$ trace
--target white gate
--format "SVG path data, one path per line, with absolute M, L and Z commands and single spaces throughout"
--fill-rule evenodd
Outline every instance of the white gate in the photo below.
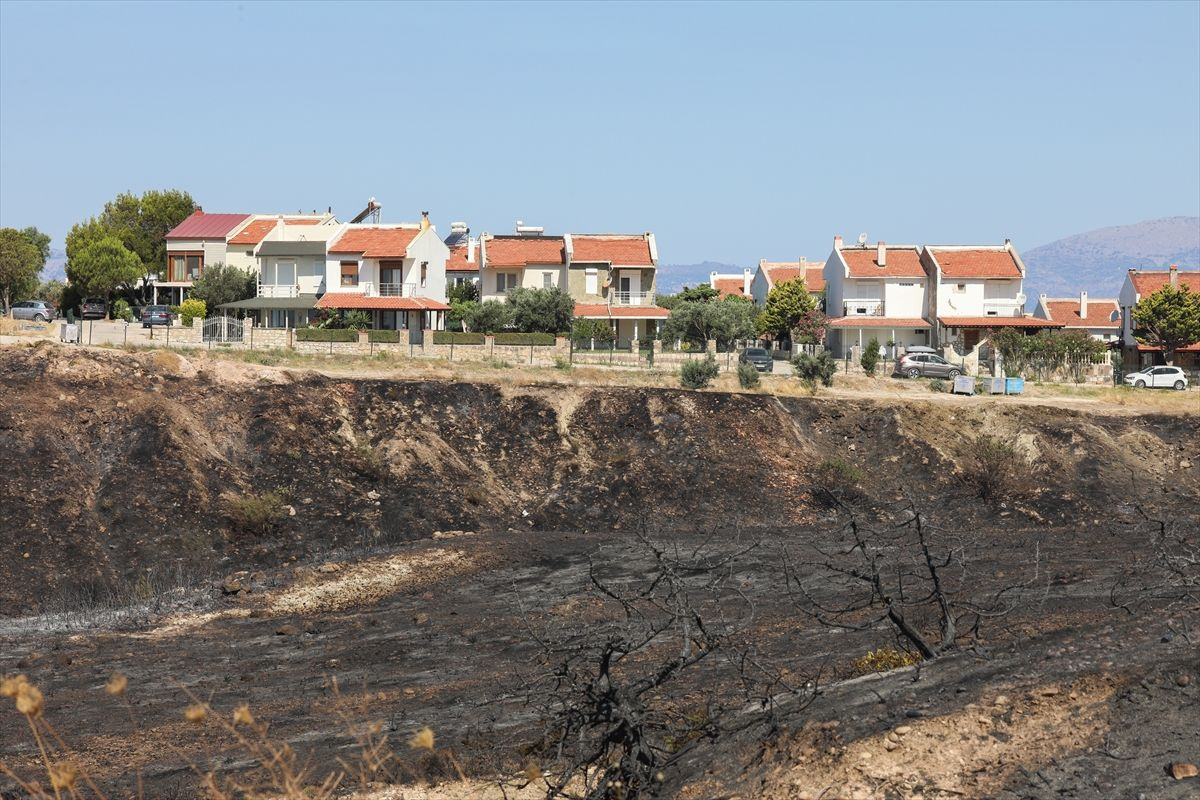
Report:
M 234 342 L 239 343 L 243 341 L 243 321 L 227 316 L 215 316 L 204 319 L 203 328 L 203 342 L 225 343 Z

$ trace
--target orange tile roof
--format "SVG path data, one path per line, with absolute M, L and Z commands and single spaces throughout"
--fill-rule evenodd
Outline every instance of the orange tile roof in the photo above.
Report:
M 930 249 L 941 269 L 942 275 L 949 278 L 1021 278 L 1022 274 L 1013 254 L 1004 248 L 946 249 L 931 247 Z
M 619 265 L 642 266 L 654 266 L 647 237 L 642 235 L 581 235 L 572 235 L 573 251 L 572 258 L 573 262 L 601 263 L 605 262 Z
M 713 288 L 717 290 L 721 298 L 728 296 L 746 297 L 747 295 L 743 292 L 744 280 L 741 276 L 736 278 L 717 278 L 713 283 Z
M 468 246 L 465 244 L 450 249 L 450 254 L 445 267 L 447 272 L 477 272 L 479 267 L 478 258 L 478 250 L 476 253 L 476 260 L 467 262 Z
M 774 288 L 777 284 L 788 282 L 803 275 L 806 287 L 811 294 L 825 290 L 825 280 L 823 274 L 824 262 L 804 262 L 805 266 L 802 273 L 799 262 L 769 262 L 762 260 L 759 265 L 766 275 L 768 290 Z
M 1140 352 L 1163 352 L 1163 347 L 1156 345 L 1150 345 L 1138 343 L 1136 349 Z M 1200 353 L 1200 341 L 1183 347 L 1176 348 L 1176 352 L 1195 352 Z
M 523 267 L 529 264 L 564 264 L 564 240 L 560 237 L 504 237 L 497 236 L 486 239 L 487 267 Z
M 939 316 L 938 321 L 947 327 L 986 328 L 1016 327 L 1025 328 L 1059 328 L 1064 327 L 1063 323 L 1028 316 L 1018 317 L 984 316 L 957 316 L 953 317 Z
M 361 254 L 366 258 L 403 258 L 407 256 L 407 247 L 421 232 L 419 228 L 369 227 L 367 228 L 350 228 L 330 244 L 328 252 L 332 254 Z
M 327 292 L 316 304 L 317 308 L 374 310 L 372 309 L 391 310 L 447 310 L 449 306 L 436 300 L 418 297 L 370 297 L 354 292 Z
M 1079 299 L 1045 299 L 1044 305 L 1049 316 L 1053 321 L 1062 323 L 1067 327 L 1106 328 L 1118 329 L 1121 325 L 1118 302 L 1112 299 L 1089 299 L 1087 318 L 1082 320 L 1079 313 Z M 1118 312 L 1117 320 L 1113 321 L 1110 317 L 1114 311 Z
M 1165 286 L 1169 284 L 1170 271 L 1166 270 L 1158 271 L 1148 271 L 1130 270 L 1129 276 L 1137 293 L 1142 296 L 1152 294 Z M 1179 270 L 1177 282 L 1179 286 L 1187 285 L 1191 291 L 1200 291 L 1200 270 Z
M 921 318 L 895 318 L 868 316 L 848 316 L 833 318 L 828 321 L 828 326 L 834 328 L 931 328 L 930 322 Z
M 886 262 L 884 268 L 877 265 L 877 247 L 845 248 L 840 251 L 848 266 L 848 278 L 898 277 L 926 277 L 925 271 L 916 248 L 900 248 L 886 247 Z
M 619 318 L 666 319 L 671 313 L 666 309 L 655 306 L 617 306 L 611 307 L 606 304 L 594 304 L 576 303 L 574 313 L 576 317 L 595 318 Z

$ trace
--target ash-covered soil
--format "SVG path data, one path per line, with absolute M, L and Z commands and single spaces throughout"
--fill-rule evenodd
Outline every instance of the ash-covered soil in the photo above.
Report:
M 594 585 L 634 587 L 654 568 L 644 538 L 679 552 L 737 555 L 724 579 L 745 601 L 728 607 L 739 647 L 799 688 L 767 717 L 741 696 L 745 674 L 714 658 L 663 692 L 660 713 L 685 717 L 707 704 L 723 713 L 663 778 L 664 797 L 1186 797 L 1197 785 L 1166 776 L 1167 762 L 1200 760 L 1200 661 L 1184 627 L 1199 609 L 1159 596 L 1117 608 L 1110 593 L 1132 565 L 1151 562 L 1157 519 L 1200 523 L 1200 416 L 1082 413 L 1051 406 L 777 397 L 761 394 L 333 378 L 307 372 L 193 364 L 170 353 L 129 354 L 46 347 L 0 349 L 0 674 L 26 673 L 47 695 L 47 712 L 101 785 L 126 793 L 141 768 L 150 796 L 191 796 L 197 783 L 190 762 L 236 773 L 247 765 L 235 756 L 212 755 L 212 739 L 181 719 L 191 691 L 224 711 L 246 701 L 277 735 L 328 768 L 354 748 L 347 721 L 380 721 L 399 741 L 428 724 L 474 778 L 521 772 L 546 728 L 529 686 L 545 673 L 543 641 L 585 636 L 624 612 Z M 921 667 L 860 675 L 851 662 L 897 640 L 887 629 L 835 632 L 800 612 L 783 567 L 814 548 L 835 551 L 846 515 L 812 499 L 812 474 L 830 460 L 842 460 L 863 475 L 850 504 L 866 523 L 886 525 L 911 501 L 936 525 L 970 539 L 968 589 L 981 591 L 1036 576 L 1012 613 L 983 623 L 951 653 Z M 1003 502 L 981 502 L 966 468 L 982 433 L 1012 442 L 1023 456 L 1023 478 Z M 26 771 L 36 767 L 36 753 L 8 700 L 0 704 L 0 760 Z M 278 493 L 280 518 L 252 530 L 235 519 L 238 500 Z M 113 670 L 129 675 L 130 715 L 101 691 Z

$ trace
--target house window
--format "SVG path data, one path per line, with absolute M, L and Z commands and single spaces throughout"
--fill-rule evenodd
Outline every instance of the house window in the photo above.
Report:
M 501 272 L 496 274 L 496 292 L 499 294 L 504 294 L 511 289 L 516 288 L 516 274 L 512 273 L 505 273 Z
M 427 261 L 422 261 L 420 268 L 420 284 L 421 288 L 425 288 L 427 283 L 428 263 Z
M 341 276 L 340 285 L 346 287 L 354 287 L 358 286 L 359 280 L 359 274 L 358 263 L 355 261 L 343 261 L 340 263 L 341 271 Z
M 595 295 L 599 293 L 598 280 L 598 270 L 594 268 L 590 268 L 585 270 L 585 294 L 591 295 Z
M 955 285 L 954 291 L 957 293 L 964 293 L 966 290 L 966 284 L 960 283 Z
M 552 279 L 553 275 L 549 271 L 542 274 L 543 280 L 543 288 L 546 289 L 552 288 Z
M 246 256 L 253 256 L 254 252 L 253 250 L 248 250 L 244 251 Z
M 915 283 L 911 282 L 899 282 L 899 286 L 910 287 L 912 287 L 916 285 Z
M 172 282 L 184 282 L 194 280 L 199 277 L 203 264 L 203 253 L 179 253 L 170 255 L 168 262 L 167 281 Z

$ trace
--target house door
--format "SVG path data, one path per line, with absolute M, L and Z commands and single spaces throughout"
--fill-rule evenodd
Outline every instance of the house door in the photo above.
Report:
M 981 337 L 981 331 L 978 329 L 964 329 L 963 336 L 964 348 L 968 353 L 978 345 Z

